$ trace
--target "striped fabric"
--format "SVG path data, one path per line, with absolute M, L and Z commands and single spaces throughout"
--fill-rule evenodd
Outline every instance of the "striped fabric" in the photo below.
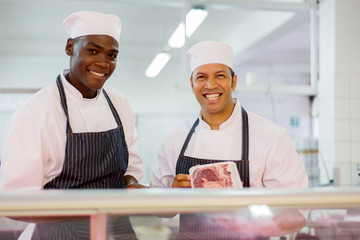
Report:
M 265 238 L 243 234 L 223 228 L 217 224 L 210 214 L 199 213 L 195 214 L 180 214 L 180 224 L 179 239 L 183 240 L 188 239 L 208 240 L 231 239 L 235 240 L 236 239 L 269 239 Z M 243 120 L 242 129 L 243 133 L 242 138 L 242 159 L 240 160 L 233 161 L 236 165 L 240 175 L 241 180 L 243 183 L 243 187 L 250 187 L 249 164 L 249 145 L 248 147 L 249 139 L 248 118 L 245 109 L 242 107 L 242 122 Z M 182 173 L 183 174 L 189 174 L 189 170 L 192 166 L 222 162 L 226 160 L 201 159 L 185 156 L 184 154 L 197 125 L 199 124 L 199 119 L 197 119 L 188 134 L 177 161 L 176 170 L 176 174 Z
M 199 119 L 196 120 L 188 134 L 180 153 L 177 161 L 176 170 L 176 174 L 182 173 L 185 174 L 189 174 L 189 170 L 192 166 L 199 165 L 216 163 L 226 161 L 233 161 L 236 165 L 238 169 L 240 176 L 241 180 L 243 183 L 243 187 L 250 187 L 249 164 L 249 145 L 248 147 L 249 139 L 248 117 L 244 108 L 242 108 L 242 121 L 243 119 L 242 129 L 243 133 L 242 138 L 242 155 L 241 160 L 220 160 L 202 159 L 185 156 L 184 154 L 197 125 L 199 124 Z
M 102 132 L 78 133 L 73 133 L 70 126 L 64 89 L 59 76 L 58 75 L 57 82 L 62 105 L 67 118 L 67 138 L 64 163 L 62 171 L 58 176 L 44 186 L 44 189 L 112 189 L 125 188 L 124 175 L 127 169 L 128 163 L 128 152 L 121 120 L 107 93 L 103 90 L 104 95 L 107 101 L 117 123 L 118 127 L 114 129 Z M 73 239 L 75 240 L 90 239 L 89 219 L 70 219 L 65 221 L 53 222 L 38 224 L 37 225 L 32 239 L 44 239 L 48 240 Z M 112 236 L 116 239 L 137 239 L 127 216 L 108 218 L 108 235 Z

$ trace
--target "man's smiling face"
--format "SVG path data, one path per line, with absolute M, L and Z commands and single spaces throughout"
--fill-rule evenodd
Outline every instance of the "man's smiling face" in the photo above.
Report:
M 106 81 L 113 73 L 116 67 L 118 51 L 118 42 L 110 36 L 102 35 L 87 35 L 89 36 L 84 36 L 74 39 L 69 39 L 66 46 L 66 52 L 70 57 L 70 70 L 68 80 L 71 84 L 81 92 L 84 98 L 91 98 L 95 96 L 97 90 L 101 89 Z
M 196 98 L 199 103 L 201 107 L 202 112 L 208 114 L 226 114 L 233 111 L 232 92 L 235 90 L 237 77 L 236 76 L 232 77 L 231 72 L 229 67 L 223 64 L 213 63 L 197 67 L 192 74 L 191 85 Z

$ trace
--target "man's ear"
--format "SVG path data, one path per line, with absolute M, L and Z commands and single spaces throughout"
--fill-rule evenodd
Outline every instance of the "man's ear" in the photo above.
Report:
M 232 79 L 231 87 L 232 91 L 235 91 L 237 82 L 237 76 L 235 73 Z
M 67 41 L 65 49 L 66 54 L 69 56 L 71 56 L 73 53 L 74 43 L 74 39 L 69 38 Z

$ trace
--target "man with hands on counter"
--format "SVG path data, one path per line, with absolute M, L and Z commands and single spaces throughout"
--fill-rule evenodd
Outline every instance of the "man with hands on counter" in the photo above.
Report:
M 233 161 L 237 166 L 243 187 L 260 188 L 308 188 L 308 178 L 303 164 L 297 153 L 292 140 L 285 129 L 255 114 L 245 111 L 238 100 L 232 97 L 232 91 L 236 89 L 237 77 L 233 70 L 233 51 L 230 45 L 224 43 L 211 41 L 204 41 L 196 44 L 188 50 L 187 57 L 191 70 L 190 84 L 193 92 L 201 108 L 199 115 L 183 122 L 167 134 L 160 148 L 158 155 L 158 160 L 152 171 L 151 180 L 151 187 L 174 188 L 191 188 L 189 170 L 192 166 L 225 161 Z M 293 232 L 301 229 L 305 222 L 305 217 L 296 211 L 294 217 L 300 221 L 291 226 L 281 225 L 285 231 Z M 207 229 L 188 225 L 193 231 L 197 232 L 213 230 L 213 227 Z M 278 232 L 272 232 L 268 235 L 281 235 L 285 232 L 280 229 Z M 265 233 L 260 229 L 254 233 L 262 235 Z M 181 224 L 186 225 L 182 219 L 180 215 Z M 232 230 L 237 231 L 233 224 Z
M 61 72 L 53 83 L 33 95 L 13 115 L 8 124 L 5 137 L 3 155 L 0 170 L 0 190 L 21 189 L 37 190 L 42 189 L 100 189 L 145 188 L 138 182 L 143 178 L 142 161 L 138 153 L 138 140 L 135 127 L 135 115 L 127 99 L 117 91 L 104 85 L 113 73 L 116 67 L 121 29 L 121 20 L 115 15 L 86 11 L 80 11 L 72 14 L 64 20 L 64 25 L 69 35 L 65 48 L 65 52 L 70 58 L 70 68 Z
M 93 12 L 75 12 L 64 20 L 64 25 L 69 35 L 65 48 L 65 52 L 70 58 L 70 69 L 64 71 L 57 77 L 56 82 L 34 94 L 13 115 L 8 124 L 5 136 L 2 164 L 0 170 L 0 188 L 4 190 L 10 189 L 91 188 L 122 188 L 145 187 L 137 183 L 143 177 L 142 166 L 142 161 L 138 154 L 138 142 L 135 126 L 135 115 L 127 99 L 115 90 L 109 87 L 103 87 L 114 71 L 116 67 L 121 28 L 121 21 L 117 16 Z

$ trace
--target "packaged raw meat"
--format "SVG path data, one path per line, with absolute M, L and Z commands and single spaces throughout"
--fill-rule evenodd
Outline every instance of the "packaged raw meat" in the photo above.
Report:
M 200 165 L 194 166 L 189 169 L 189 173 L 191 177 L 191 182 L 192 188 L 242 188 L 242 185 L 240 179 L 239 173 L 236 166 L 235 162 L 218 162 L 220 163 Z

